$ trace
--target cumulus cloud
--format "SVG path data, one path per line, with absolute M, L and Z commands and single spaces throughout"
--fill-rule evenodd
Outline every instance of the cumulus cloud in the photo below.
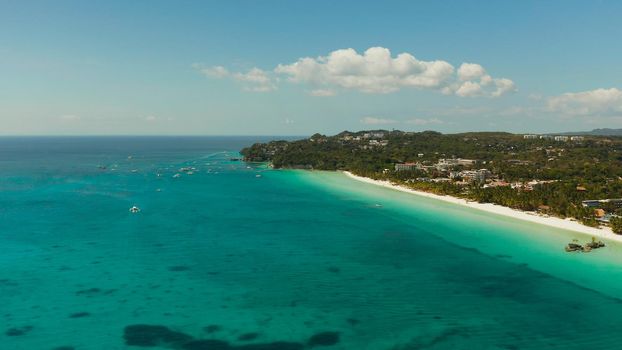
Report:
M 230 73 L 226 68 L 222 66 L 206 67 L 201 67 L 200 65 L 196 64 L 193 66 L 200 71 L 200 72 L 206 76 L 216 78 L 222 78 L 226 77 L 230 75 Z
M 459 79 L 463 81 L 467 81 L 480 78 L 486 75 L 486 72 L 482 66 L 478 64 L 467 63 L 463 63 L 459 68 L 457 73 Z
M 398 122 L 396 120 L 383 118 L 375 117 L 368 116 L 361 119 L 361 123 L 368 125 L 374 125 L 393 124 Z
M 222 66 L 205 67 L 199 64 L 194 64 L 193 67 L 206 77 L 222 79 L 225 78 L 230 78 L 241 83 L 245 91 L 260 92 L 267 92 L 275 90 L 277 87 L 271 76 L 265 71 L 255 67 L 244 73 L 242 72 L 230 72 L 229 70 Z
M 565 93 L 561 95 L 548 98 L 547 103 L 548 111 L 560 113 L 571 116 L 618 116 L 622 116 L 622 90 L 615 88 L 605 89 L 601 88 L 593 90 L 573 93 Z
M 254 81 L 255 87 L 261 87 L 252 91 L 270 91 L 276 89 L 276 82 L 279 76 L 285 76 L 290 83 L 309 85 L 312 96 L 333 96 L 340 90 L 353 90 L 365 93 L 384 94 L 395 92 L 405 88 L 427 89 L 462 97 L 475 97 L 479 96 L 498 97 L 516 90 L 514 83 L 509 79 L 491 77 L 481 65 L 474 63 L 464 63 L 457 69 L 451 64 L 442 60 L 427 61 L 418 59 L 410 53 L 401 53 L 394 57 L 388 48 L 372 47 L 361 53 L 350 48 L 336 50 L 325 56 L 314 57 L 303 57 L 292 63 L 278 65 L 270 72 L 254 68 L 246 74 L 232 73 L 222 66 L 206 67 L 197 67 L 204 75 L 214 78 L 230 77 L 239 81 L 248 81 L 242 77 L 251 74 L 261 77 L 261 82 Z
M 327 97 L 334 96 L 337 94 L 336 91 L 329 89 L 316 89 L 309 92 L 310 95 L 318 97 Z
M 388 93 L 397 91 L 403 87 L 438 88 L 454 73 L 454 68 L 449 63 L 442 61 L 421 61 L 407 53 L 402 53 L 393 58 L 389 50 L 381 47 L 373 47 L 360 54 L 353 49 L 344 49 L 333 51 L 329 55 L 316 58 L 302 58 L 293 63 L 278 65 L 275 70 L 276 73 L 287 75 L 290 81 L 296 83 L 307 83 L 319 86 L 334 86 L 369 93 Z
M 466 81 L 466 82 L 459 86 L 455 92 L 456 95 L 463 97 L 472 97 L 481 95 L 482 91 L 482 88 L 480 84 L 475 82 L 470 81 Z
M 516 86 L 512 80 L 504 78 L 492 78 L 481 65 L 472 63 L 462 63 L 457 72 L 458 82 L 444 91 L 446 93 L 454 93 L 459 96 L 464 97 L 475 97 L 479 96 L 498 97 L 510 92 L 516 91 Z

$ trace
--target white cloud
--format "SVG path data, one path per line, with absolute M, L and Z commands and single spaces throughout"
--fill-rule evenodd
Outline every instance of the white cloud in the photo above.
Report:
M 471 80 L 478 79 L 486 75 L 486 72 L 482 66 L 478 64 L 467 63 L 463 63 L 459 68 L 457 73 L 460 80 L 465 81 Z
M 388 93 L 397 91 L 403 87 L 432 88 L 441 88 L 454 72 L 454 67 L 444 61 L 420 61 L 410 54 L 402 53 L 393 58 L 389 50 L 381 47 L 373 47 L 360 54 L 353 49 L 341 49 L 317 58 L 302 58 L 293 63 L 278 65 L 275 69 L 275 73 L 287 75 L 290 81 L 296 83 L 308 83 L 315 86 L 331 86 L 368 93 Z
M 149 116 L 144 117 L 145 121 L 152 122 L 156 121 L 157 119 L 158 118 L 152 115 L 149 115 Z
M 423 125 L 441 124 L 445 123 L 442 120 L 435 118 L 424 119 L 420 118 L 417 118 L 406 121 L 406 123 L 422 126 Z
M 477 96 L 481 95 L 482 92 L 482 88 L 480 84 L 475 82 L 469 81 L 465 81 L 455 92 L 455 94 L 462 97 L 470 97 Z
M 622 116 L 622 90 L 615 88 L 605 89 L 602 88 L 593 90 L 573 93 L 565 93 L 561 95 L 548 98 L 547 103 L 548 111 L 560 113 L 570 116 Z
M 193 64 L 194 68 L 207 77 L 221 79 L 226 78 L 230 78 L 241 83 L 245 91 L 260 92 L 267 92 L 275 90 L 277 88 L 272 78 L 265 71 L 255 67 L 245 73 L 237 72 L 231 72 L 222 66 L 205 67 L 200 64 Z
M 368 116 L 361 119 L 360 122 L 364 124 L 371 125 L 375 125 L 392 124 L 397 123 L 397 121 L 392 119 L 381 118 Z
M 206 76 L 216 78 L 222 78 L 226 77 L 230 75 L 230 73 L 225 67 L 221 66 L 207 67 L 203 67 L 199 64 L 193 64 L 194 68 L 199 70 L 200 72 Z
M 275 91 L 279 75 L 286 76 L 289 82 L 297 84 L 307 84 L 311 89 L 310 96 L 333 96 L 340 90 L 353 90 L 365 93 L 384 94 L 395 92 L 405 88 L 425 89 L 439 91 L 445 94 L 454 94 L 461 97 L 474 97 L 478 96 L 497 97 L 516 90 L 514 84 L 510 79 L 490 77 L 481 65 L 474 63 L 464 63 L 456 70 L 452 64 L 442 60 L 423 61 L 418 59 L 409 53 L 401 53 L 393 57 L 389 49 L 381 47 L 372 47 L 360 54 L 351 48 L 335 50 L 327 55 L 315 58 L 303 57 L 292 63 L 280 64 L 270 72 L 254 68 L 246 73 L 233 73 L 221 66 L 210 67 L 206 68 L 198 64 L 192 65 L 206 76 L 213 78 L 222 78 L 229 77 L 242 82 L 251 83 L 251 87 L 245 89 L 253 91 Z
M 513 81 L 505 78 L 492 78 L 480 64 L 464 63 L 459 67 L 457 74 L 459 80 L 464 83 L 453 85 L 458 86 L 455 90 L 455 94 L 462 97 L 474 97 L 479 96 L 498 97 L 510 92 L 517 91 Z M 452 91 L 450 87 L 449 91 Z
M 321 97 L 327 97 L 334 96 L 336 95 L 336 91 L 329 89 L 316 89 L 311 91 L 308 93 L 312 96 Z
M 496 90 L 491 93 L 492 98 L 493 97 L 498 97 L 503 95 L 509 92 L 513 92 L 516 91 L 516 87 L 514 82 L 511 80 L 504 78 L 500 79 L 493 79 L 494 84 L 496 88 Z

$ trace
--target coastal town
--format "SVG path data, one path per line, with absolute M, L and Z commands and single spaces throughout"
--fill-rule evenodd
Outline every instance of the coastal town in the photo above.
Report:
M 334 136 L 315 134 L 307 139 L 292 142 L 280 141 L 254 145 L 242 151 L 246 161 L 267 161 L 277 168 L 291 168 L 333 170 L 344 170 L 373 179 L 388 180 L 396 184 L 422 191 L 453 196 L 479 202 L 498 204 L 544 216 L 553 216 L 575 220 L 592 227 L 611 227 L 614 232 L 622 233 L 622 169 L 619 160 L 622 155 L 622 142 L 619 138 L 576 135 L 487 133 L 442 134 L 430 131 L 416 133 L 393 130 L 374 130 L 357 132 L 343 132 Z

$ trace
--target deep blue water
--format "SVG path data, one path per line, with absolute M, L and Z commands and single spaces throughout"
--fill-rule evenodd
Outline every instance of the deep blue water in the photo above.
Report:
M 561 249 L 573 234 L 354 182 L 338 173 L 271 170 L 263 165 L 230 160 L 240 148 L 264 138 L 76 137 L 68 138 L 0 138 L 0 349 L 256 349 L 613 349 L 622 348 L 622 248 L 614 244 L 591 254 L 567 254 Z M 179 170 L 183 167 L 196 167 L 192 176 Z M 140 214 L 127 211 L 133 204 L 141 208 Z

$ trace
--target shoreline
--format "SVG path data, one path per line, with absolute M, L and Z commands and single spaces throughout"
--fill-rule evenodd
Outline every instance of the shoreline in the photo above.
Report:
M 586 226 L 578 222 L 551 216 L 545 217 L 533 212 L 527 212 L 491 203 L 486 203 L 470 202 L 464 199 L 445 195 L 440 195 L 412 189 L 403 186 L 397 185 L 385 180 L 377 180 L 352 174 L 351 172 L 343 171 L 343 174 L 354 180 L 415 195 L 434 199 L 496 214 L 552 227 L 559 229 L 572 231 L 591 236 L 622 243 L 622 235 L 615 234 L 609 227 L 597 228 Z

